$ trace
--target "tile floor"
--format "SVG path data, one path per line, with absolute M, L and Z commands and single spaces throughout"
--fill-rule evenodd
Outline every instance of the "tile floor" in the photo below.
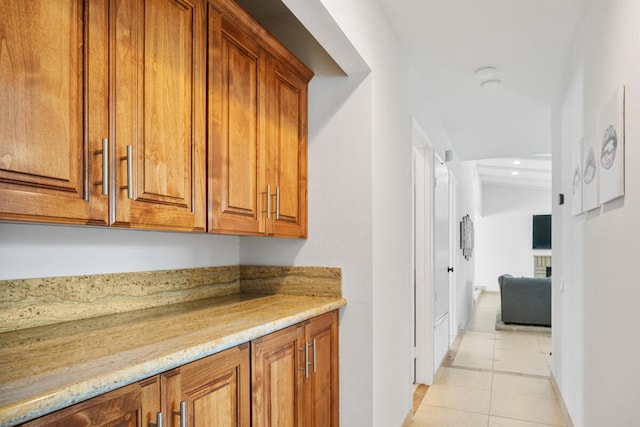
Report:
M 412 427 L 475 427 L 523 427 L 564 426 L 561 410 L 552 387 L 550 377 L 550 356 L 551 334 L 524 332 L 504 332 L 494 330 L 496 312 L 499 302 L 499 293 L 483 293 L 478 300 L 473 318 L 467 329 L 454 343 L 448 358 L 435 376 L 434 384 L 430 386 L 414 417 Z

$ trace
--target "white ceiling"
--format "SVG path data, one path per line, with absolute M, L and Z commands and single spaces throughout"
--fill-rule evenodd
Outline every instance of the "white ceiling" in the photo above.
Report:
M 481 182 L 485 184 L 493 184 L 515 186 L 521 186 L 529 188 L 542 189 L 550 190 L 552 176 L 551 172 L 552 165 L 550 155 L 534 155 L 524 157 L 487 159 L 474 161 L 476 172 Z
M 418 71 L 424 78 L 423 83 L 430 96 L 429 100 L 440 115 L 452 145 L 462 160 L 523 156 L 550 152 L 550 106 L 558 87 L 577 23 L 582 13 L 585 0 L 380 0 L 391 22 Z M 482 89 L 474 75 L 476 68 L 489 65 L 497 68 L 497 76 L 502 82 L 493 92 Z
M 476 170 L 482 182 L 545 188 L 551 186 L 551 163 L 550 106 L 557 92 L 574 33 L 586 0 L 379 0 L 419 75 L 423 76 L 421 83 L 429 97 L 428 101 L 439 114 L 448 137 L 461 160 L 476 160 Z M 259 20 L 268 22 L 272 17 L 291 12 L 278 0 L 236 0 Z M 494 66 L 501 84 L 492 91 L 481 87 L 474 71 L 482 66 Z M 521 160 L 521 165 L 513 165 L 513 159 Z M 518 170 L 519 176 L 511 175 Z

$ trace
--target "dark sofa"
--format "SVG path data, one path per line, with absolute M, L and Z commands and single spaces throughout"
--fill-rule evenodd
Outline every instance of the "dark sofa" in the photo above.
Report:
M 516 324 L 546 326 L 551 326 L 551 278 L 514 277 L 505 273 L 498 278 L 501 300 L 501 315 L 502 321 L 506 324 Z

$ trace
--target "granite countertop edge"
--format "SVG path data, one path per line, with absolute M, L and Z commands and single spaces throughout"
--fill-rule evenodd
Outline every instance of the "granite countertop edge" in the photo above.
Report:
M 116 352 L 100 361 L 101 365 L 109 365 L 109 359 L 127 357 L 129 352 L 132 359 L 139 356 L 145 361 L 139 362 L 132 362 L 126 366 L 113 369 L 100 368 L 101 372 L 83 381 L 71 383 L 33 395 L 28 398 L 0 404 L 0 427 L 11 426 L 22 423 L 91 398 L 167 371 L 202 358 L 248 342 L 268 334 L 345 306 L 348 301 L 341 297 L 310 297 L 318 301 L 310 306 L 308 302 L 298 311 L 280 317 L 276 316 L 269 320 L 207 341 L 205 333 L 201 343 L 180 347 L 176 339 L 168 340 L 165 344 L 177 346 L 175 351 L 153 356 L 159 346 L 153 345 L 123 352 Z M 309 297 L 285 296 L 293 301 L 299 298 L 304 298 L 308 301 Z M 269 304 L 268 297 L 264 304 Z M 149 358 L 143 355 L 152 354 Z M 6 385 L 0 385 L 1 389 Z

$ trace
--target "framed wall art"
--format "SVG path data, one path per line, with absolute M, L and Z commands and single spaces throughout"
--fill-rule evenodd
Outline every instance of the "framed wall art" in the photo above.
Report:
M 583 213 L 599 207 L 599 202 L 598 193 L 599 189 L 598 180 L 598 168 L 599 162 L 596 161 L 596 153 L 598 150 L 593 137 L 586 137 L 583 139 L 582 160 L 582 187 L 583 191 L 582 198 L 582 207 Z
M 474 246 L 474 228 L 473 223 L 469 215 L 465 215 L 460 223 L 460 247 L 462 250 L 463 257 L 468 261 L 471 258 Z
M 620 86 L 609 98 L 602 111 L 599 118 L 597 128 L 598 155 L 597 160 L 600 168 L 599 179 L 599 185 L 600 203 L 605 203 L 624 195 L 624 176 L 625 172 L 624 147 L 624 86 Z
M 581 214 L 583 211 L 583 185 L 582 160 L 583 138 L 580 138 L 578 142 L 574 144 L 574 166 L 572 170 L 571 183 L 571 213 L 575 216 Z

